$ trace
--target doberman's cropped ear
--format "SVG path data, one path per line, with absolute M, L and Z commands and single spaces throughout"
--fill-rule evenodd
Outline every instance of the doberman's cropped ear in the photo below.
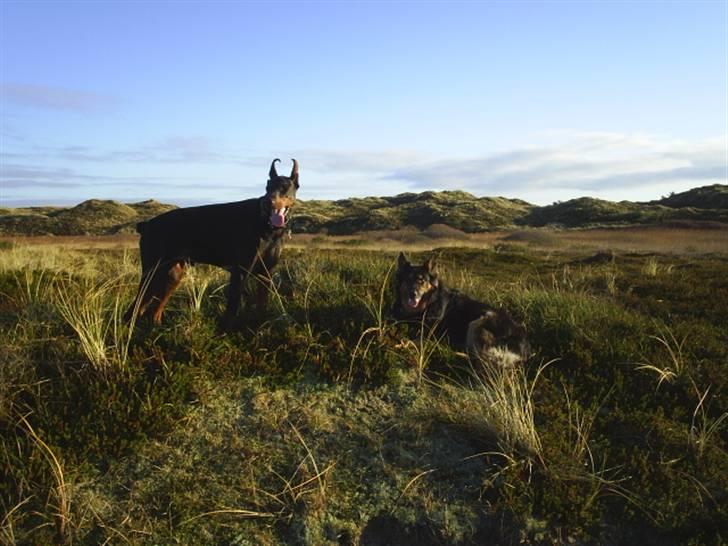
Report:
M 290 177 L 296 189 L 299 189 L 299 181 L 298 162 L 294 159 L 292 159 L 293 165 L 292 171 Z
M 275 167 L 276 162 L 280 162 L 280 159 L 276 158 L 272 162 L 269 172 L 269 178 L 270 180 L 274 180 L 278 178 L 278 175 L 276 169 L 276 165 Z
M 398 270 L 402 270 L 410 266 L 410 264 L 405 255 L 403 252 L 400 252 L 398 258 Z
M 276 169 L 276 162 L 280 162 L 280 159 L 277 158 L 272 161 L 271 166 L 269 172 L 269 179 L 266 185 L 266 193 L 270 193 L 272 189 L 272 182 L 278 179 L 278 175 Z

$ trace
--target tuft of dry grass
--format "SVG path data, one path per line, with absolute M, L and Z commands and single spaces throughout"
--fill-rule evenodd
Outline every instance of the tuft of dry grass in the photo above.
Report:
M 419 338 L 415 340 L 409 339 L 404 340 L 397 346 L 401 349 L 405 361 L 409 363 L 413 368 L 415 372 L 418 384 L 422 384 L 425 378 L 425 373 L 433 356 L 443 342 L 444 334 L 439 335 L 436 333 L 437 325 L 427 325 L 424 320 L 424 315 L 418 329 L 419 333 Z
M 49 465 L 55 486 L 51 491 L 48 498 L 47 505 L 55 519 L 55 524 L 57 535 L 63 543 L 70 541 L 69 532 L 69 524 L 71 520 L 71 494 L 70 485 L 66 480 L 62 464 L 54 452 L 38 435 L 34 429 L 23 415 L 19 415 L 19 423 L 37 447 Z M 55 499 L 55 504 L 51 504 L 51 499 Z
M 671 274 L 674 270 L 674 265 L 670 264 L 663 264 L 654 256 L 650 256 L 645 262 L 642 268 L 642 272 L 647 276 L 652 278 L 656 277 L 660 274 Z
M 25 514 L 21 511 L 24 505 L 30 502 L 31 498 L 27 496 L 27 498 L 18 503 L 6 512 L 6 514 L 0 522 L 0 542 L 9 545 L 14 545 L 19 542 L 15 532 L 16 512 L 20 512 L 16 515 L 21 519 Z
M 716 418 L 711 418 L 708 412 L 710 385 L 701 393 L 697 386 L 693 381 L 692 385 L 696 395 L 699 399 L 692 416 L 689 432 L 689 439 L 692 446 L 696 449 L 698 458 L 702 458 L 708 445 L 713 437 L 723 428 L 728 418 L 728 412 L 724 412 Z
M 385 302 L 388 288 L 389 290 L 391 273 L 396 263 L 393 260 L 382 280 L 378 293 L 378 297 L 376 300 L 369 294 L 365 297 L 359 298 L 374 321 L 374 325 L 363 330 L 356 343 L 352 352 L 348 374 L 348 383 L 350 387 L 352 382 L 354 365 L 357 357 L 365 358 L 374 342 L 383 343 L 385 334 L 388 328 L 387 319 L 385 312 Z
M 183 287 L 188 296 L 190 304 L 190 308 L 194 313 L 199 314 L 206 297 L 212 284 L 218 282 L 221 278 L 221 270 L 199 265 L 188 267 L 185 275 Z
M 637 366 L 637 370 L 644 370 L 655 373 L 658 378 L 657 389 L 665 381 L 670 382 L 674 379 L 686 373 L 687 366 L 683 354 L 683 348 L 688 337 L 683 337 L 679 342 L 668 326 L 661 326 L 655 322 L 658 331 L 658 335 L 650 335 L 649 338 L 657 342 L 666 350 L 668 358 L 666 359 L 666 363 L 662 364 L 647 362 Z
M 542 451 L 540 438 L 535 426 L 533 392 L 543 371 L 555 361 L 543 362 L 537 369 L 533 379 L 528 379 L 523 366 L 501 365 L 480 361 L 471 364 L 474 387 L 482 407 L 484 420 L 497 434 L 500 448 L 506 453 L 524 452 L 533 457 L 540 457 Z
M 122 370 L 127 367 L 134 322 L 127 324 L 124 318 L 125 304 L 128 300 L 132 284 L 123 277 L 117 277 L 99 282 L 94 282 L 87 279 L 75 282 L 71 280 L 60 284 L 55 292 L 55 304 L 60 314 L 76 333 L 82 350 L 92 367 L 101 372 L 108 372 L 115 368 Z

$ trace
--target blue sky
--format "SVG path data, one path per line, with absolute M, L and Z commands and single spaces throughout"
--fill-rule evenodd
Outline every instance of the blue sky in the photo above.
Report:
M 0 1 L 0 204 L 7 206 L 30 204 L 74 204 L 93 197 L 135 201 L 151 198 L 181 204 L 231 201 L 261 195 L 271 159 L 299 159 L 303 199 L 395 194 L 407 191 L 461 189 L 480 195 L 518 197 L 540 204 L 586 195 L 612 199 L 647 200 L 700 185 L 728 182 L 728 5 L 724 0 L 679 2 L 638 1 L 422 2 L 62 1 Z

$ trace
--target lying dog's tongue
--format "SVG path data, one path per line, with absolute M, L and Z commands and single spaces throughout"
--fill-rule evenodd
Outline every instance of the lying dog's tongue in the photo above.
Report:
M 416 308 L 418 305 L 420 301 L 420 298 L 416 298 L 410 297 L 407 302 L 409 307 L 414 308 Z
M 280 209 L 271 211 L 270 222 L 273 227 L 283 227 L 286 221 L 285 216 L 284 209 Z

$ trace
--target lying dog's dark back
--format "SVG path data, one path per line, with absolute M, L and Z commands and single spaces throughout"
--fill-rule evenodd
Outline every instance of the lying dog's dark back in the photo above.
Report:
M 506 309 L 498 309 L 476 300 L 456 290 L 448 288 L 440 279 L 433 258 L 421 265 L 411 265 L 403 253 L 399 254 L 396 278 L 396 295 L 392 313 L 396 319 L 417 322 L 424 322 L 425 326 L 435 329 L 435 334 L 445 336 L 450 344 L 457 348 L 466 350 L 472 355 L 483 355 L 492 348 L 503 347 L 523 361 L 530 353 L 525 326 L 514 321 Z
M 289 211 L 295 202 L 296 192 L 299 186 L 297 161 L 293 160 L 293 169 L 289 177 L 279 176 L 275 168 L 276 159 L 271 164 L 265 196 L 237 202 L 176 209 L 139 224 L 142 276 L 137 301 L 127 311 L 128 320 L 137 312 L 142 316 L 151 315 L 155 322 L 160 322 L 164 308 L 172 293 L 182 280 L 186 266 L 198 262 L 227 268 L 231 274 L 224 323 L 229 326 L 239 307 L 242 278 L 250 273 L 256 275 L 261 281 L 258 292 L 258 304 L 264 305 L 270 281 L 269 273 L 276 264 L 280 255 Z

